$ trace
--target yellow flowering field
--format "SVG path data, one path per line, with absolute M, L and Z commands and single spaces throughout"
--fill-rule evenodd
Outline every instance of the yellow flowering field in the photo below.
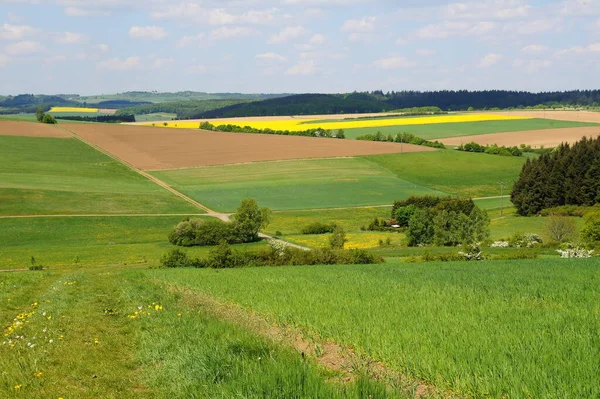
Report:
M 346 234 L 347 241 L 345 245 L 345 249 L 365 249 L 379 247 L 379 240 L 385 241 L 389 237 L 392 245 L 399 245 L 402 239 L 405 237 L 404 234 L 394 233 L 364 231 L 366 232 L 351 232 Z M 300 235 L 286 236 L 285 239 L 301 245 L 313 248 L 319 248 L 328 246 L 330 234 L 323 234 L 321 235 Z
M 429 116 L 409 118 L 405 117 L 378 119 L 358 119 L 315 123 L 319 119 L 296 119 L 264 121 L 249 121 L 239 120 L 235 121 L 227 120 L 209 120 L 210 123 L 216 126 L 224 124 L 231 124 L 241 126 L 248 126 L 259 129 L 285 130 L 292 131 L 302 131 L 310 129 L 319 128 L 329 130 L 363 128 L 376 127 L 399 126 L 452 123 L 495 121 L 533 119 L 529 117 L 493 114 L 459 114 L 455 115 Z M 167 123 L 166 127 L 179 128 L 199 128 L 200 121 L 174 121 Z M 150 122 L 144 125 L 152 125 Z
M 48 111 L 51 112 L 58 113 L 75 112 L 79 112 L 96 113 L 99 111 L 98 108 L 93 108 L 73 107 L 53 107 Z

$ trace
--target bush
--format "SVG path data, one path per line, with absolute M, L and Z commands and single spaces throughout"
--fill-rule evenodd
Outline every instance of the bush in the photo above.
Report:
M 410 219 L 413 215 L 417 209 L 415 205 L 409 205 L 405 206 L 401 206 L 396 209 L 393 215 L 393 217 L 398 225 L 402 227 L 407 227 Z
M 176 248 L 165 254 L 161 257 L 160 261 L 163 266 L 169 268 L 173 268 L 188 267 L 192 266 L 192 260 L 188 257 L 187 253 L 178 248 Z
M 221 240 L 218 246 L 212 249 L 209 253 L 207 264 L 213 268 L 230 268 L 235 267 L 238 263 L 236 257 L 230 247 L 226 240 Z
M 588 243 L 596 243 L 600 242 L 600 212 L 588 214 L 585 218 L 585 224 L 583 229 L 581 235 L 582 240 Z
M 319 234 L 332 233 L 337 226 L 335 223 L 327 224 L 316 222 L 311 224 L 304 227 L 301 231 L 302 234 Z
M 234 243 L 240 241 L 236 233 L 234 225 L 217 219 L 206 220 L 204 221 L 196 219 L 192 220 L 185 220 L 179 223 L 169 234 L 168 239 L 172 244 L 180 246 L 201 246 L 214 245 L 218 244 L 221 240 L 225 240 L 230 243 Z
M 406 234 L 409 246 L 424 245 L 430 244 L 433 242 L 434 234 L 433 213 L 427 209 L 417 209 L 414 213 L 410 220 Z
M 538 235 L 533 233 L 527 234 L 519 233 L 515 233 L 509 240 L 510 246 L 514 248 L 532 248 L 541 245 L 543 242 L 542 238 Z
M 29 265 L 29 270 L 32 271 L 40 271 L 44 269 L 45 268 L 41 265 L 31 265 L 30 267 Z
M 44 114 L 44 115 L 41 122 L 47 124 L 56 124 L 57 122 L 55 118 L 52 115 L 48 114 Z
M 242 242 L 250 242 L 257 241 L 259 230 L 269 225 L 271 212 L 268 208 L 259 208 L 255 199 L 249 198 L 241 201 L 236 212 L 232 217 L 236 237 Z
M 551 239 L 559 243 L 570 241 L 576 237 L 577 229 L 574 221 L 568 217 L 557 215 L 552 215 L 547 218 L 546 224 L 546 228 L 547 232 Z
M 345 231 L 344 230 L 341 226 L 336 226 L 329 239 L 329 243 L 331 248 L 334 249 L 343 249 L 345 244 L 348 240 L 347 240 Z

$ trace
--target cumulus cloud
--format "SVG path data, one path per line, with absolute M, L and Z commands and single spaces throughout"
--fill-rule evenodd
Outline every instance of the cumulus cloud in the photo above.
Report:
M 408 68 L 416 66 L 416 62 L 410 60 L 405 57 L 401 56 L 393 56 L 384 58 L 377 60 L 372 63 L 373 66 L 378 68 L 387 70 L 392 69 Z
M 179 47 L 188 47 L 195 46 L 200 47 L 205 45 L 208 44 L 208 41 L 205 33 L 200 33 L 196 35 L 184 36 L 178 40 L 177 45 Z
M 5 52 L 9 55 L 19 56 L 30 55 L 43 52 L 44 48 L 41 43 L 34 41 L 22 41 L 8 45 L 5 49 Z
M 417 49 L 416 52 L 417 55 L 422 56 L 432 56 L 436 54 L 437 52 L 436 50 L 430 49 Z
M 81 44 L 85 43 L 89 40 L 88 36 L 78 33 L 68 32 L 57 33 L 54 42 L 60 44 L 65 44 L 69 45 L 74 44 Z
M 210 34 L 210 39 L 215 40 L 224 40 L 248 36 L 257 33 L 254 29 L 246 27 L 234 27 L 224 26 L 214 30 Z
M 488 21 L 472 22 L 460 22 L 446 21 L 440 24 L 433 24 L 427 25 L 421 28 L 416 32 L 416 36 L 423 39 L 445 39 L 453 36 L 472 37 L 476 38 L 479 36 L 490 32 L 497 27 L 497 23 Z
M 503 59 L 503 55 L 495 53 L 491 53 L 489 54 L 488 54 L 479 61 L 478 66 L 481 68 L 487 68 L 497 64 L 498 63 Z
M 137 26 L 132 26 L 129 31 L 129 36 L 134 39 L 142 39 L 159 40 L 164 38 L 168 35 L 163 28 L 159 26 L 147 26 L 143 27 Z
M 259 54 L 255 56 L 255 59 L 260 60 L 267 61 L 282 62 L 286 62 L 287 58 L 286 57 L 276 53 L 270 52 L 265 53 Z
M 536 73 L 543 69 L 551 67 L 553 64 L 553 62 L 549 60 L 528 60 L 518 59 L 513 62 L 513 66 L 523 70 L 527 73 L 532 74 Z
M 5 54 L 0 53 L 0 68 L 5 66 L 9 64 L 12 60 L 12 57 L 9 56 Z
M 567 49 L 559 50 L 556 54 L 557 56 L 574 55 L 583 55 L 592 53 L 596 53 L 600 52 L 600 42 L 598 43 L 593 43 L 586 46 L 575 46 Z
M 0 26 L 0 39 L 5 40 L 21 40 L 27 37 L 31 37 L 38 33 L 38 30 L 30 26 L 22 25 L 16 25 L 4 24 Z
M 375 25 L 377 20 L 376 17 L 371 16 L 369 17 L 365 17 L 361 19 L 354 19 L 346 20 L 342 26 L 340 31 L 346 32 L 363 33 L 367 32 L 371 32 L 375 29 Z
M 534 44 L 523 47 L 520 51 L 525 54 L 540 54 L 545 52 L 548 50 L 548 46 L 542 45 L 541 45 Z
M 325 43 L 326 39 L 326 36 L 322 34 L 315 34 L 309 39 L 309 43 L 313 45 L 317 45 Z
M 259 25 L 270 24 L 275 20 L 279 13 L 278 9 L 274 8 L 263 10 L 249 10 L 238 14 L 232 13 L 223 8 L 207 8 L 195 3 L 188 2 L 175 5 L 171 4 L 167 4 L 152 12 L 151 15 L 153 19 L 167 19 L 179 21 L 184 20 L 190 20 L 199 23 L 214 25 L 233 25 L 254 24 Z
M 81 17 L 102 16 L 109 16 L 110 12 L 103 10 L 90 9 L 74 6 L 69 6 L 64 9 L 65 15 L 72 17 Z
M 124 59 L 114 58 L 100 62 L 97 66 L 99 70 L 116 71 L 128 71 L 139 70 L 143 68 L 143 64 L 141 58 L 137 56 L 133 56 Z
M 310 32 L 302 26 L 293 26 L 284 28 L 283 30 L 276 34 L 271 36 L 268 41 L 269 44 L 281 44 L 297 39 L 306 35 Z
M 317 69 L 315 60 L 304 60 L 306 61 L 301 61 L 287 70 L 286 73 L 288 75 L 310 75 L 315 73 Z

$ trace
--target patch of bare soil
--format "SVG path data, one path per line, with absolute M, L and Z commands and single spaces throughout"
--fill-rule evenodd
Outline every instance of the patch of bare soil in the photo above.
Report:
M 116 114 L 117 110 L 118 109 L 99 109 L 99 113 L 103 113 L 105 114 L 112 115 Z
M 33 122 L 19 121 L 0 121 L 0 135 L 13 136 L 38 137 L 63 138 L 68 138 L 70 135 L 58 129 L 56 126 L 47 124 Z
M 343 157 L 364 155 L 398 153 L 402 147 L 396 143 L 359 141 L 353 140 L 255 134 L 215 132 L 192 129 L 172 129 L 153 127 L 144 127 L 127 125 L 71 124 L 68 129 L 88 141 L 138 168 L 148 170 L 156 170 L 266 161 L 297 159 Z M 432 148 L 403 144 L 403 152 L 415 152 L 434 151 Z
M 418 398 L 438 397 L 449 398 L 457 397 L 451 392 L 441 391 L 426 383 L 400 374 L 390 369 L 383 363 L 359 354 L 351 348 L 344 347 L 337 343 L 330 340 L 326 340 L 316 335 L 307 334 L 299 329 L 291 326 L 278 324 L 271 322 L 259 315 L 246 310 L 235 304 L 224 303 L 202 293 L 170 285 L 168 291 L 179 293 L 183 304 L 189 307 L 198 308 L 203 312 L 235 325 L 245 328 L 260 336 L 265 337 L 274 342 L 292 348 L 301 353 L 302 357 L 313 360 L 322 367 L 335 372 L 338 376 L 334 381 L 342 383 L 354 382 L 359 375 L 365 375 L 396 389 L 400 389 Z
M 452 145 L 454 146 L 471 142 L 477 143 L 481 145 L 496 144 L 500 146 L 518 146 L 522 144 L 530 145 L 535 148 L 546 147 L 555 147 L 563 143 L 573 143 L 581 140 L 583 136 L 596 138 L 600 133 L 600 127 L 567 128 L 525 131 L 465 136 L 440 139 L 439 141 L 446 145 Z

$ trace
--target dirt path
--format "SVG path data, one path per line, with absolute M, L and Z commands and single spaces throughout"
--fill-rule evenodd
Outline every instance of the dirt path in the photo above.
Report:
M 340 374 L 338 382 L 347 383 L 354 381 L 362 374 L 389 386 L 401 389 L 415 398 L 437 397 L 452 398 L 459 397 L 450 392 L 442 391 L 425 382 L 401 374 L 389 368 L 383 363 L 359 353 L 352 349 L 330 340 L 325 339 L 315 334 L 309 334 L 300 329 L 280 323 L 276 323 L 262 316 L 247 310 L 236 304 L 222 302 L 203 293 L 193 291 L 189 289 L 170 285 L 169 291 L 181 294 L 181 300 L 184 305 L 196 308 L 220 319 L 249 330 L 276 343 L 290 347 L 329 370 Z

